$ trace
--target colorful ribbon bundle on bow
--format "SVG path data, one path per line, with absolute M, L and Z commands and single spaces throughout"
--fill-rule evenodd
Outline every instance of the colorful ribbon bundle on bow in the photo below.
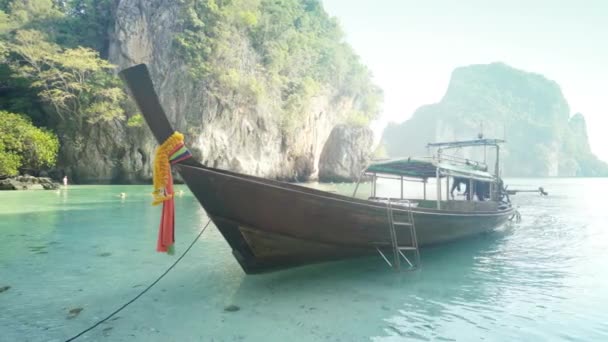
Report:
M 174 217 L 175 215 L 173 181 L 171 173 L 171 165 L 191 157 L 191 154 L 184 144 L 184 138 L 182 134 L 175 132 L 157 149 L 155 156 L 153 175 L 154 195 L 153 205 L 163 204 L 157 247 L 157 252 L 166 252 L 173 255 L 174 249 Z

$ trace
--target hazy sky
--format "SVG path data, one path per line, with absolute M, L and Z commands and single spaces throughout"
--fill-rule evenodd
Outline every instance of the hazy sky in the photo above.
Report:
M 439 101 L 445 92 L 451 72 L 456 66 L 501 61 L 517 68 L 542 74 L 559 83 L 573 113 L 580 112 L 585 116 L 592 149 L 601 159 L 608 161 L 608 0 L 515 0 L 503 1 L 481 0 L 416 0 L 323 0 L 325 8 L 329 14 L 338 18 L 349 42 L 374 74 L 374 80 L 384 91 L 385 98 L 382 119 L 374 126 L 377 133 L 389 121 L 401 122 L 409 118 L 419 106 Z

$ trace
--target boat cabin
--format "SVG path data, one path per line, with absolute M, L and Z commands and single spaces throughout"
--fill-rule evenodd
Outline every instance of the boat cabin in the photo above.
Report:
M 477 140 L 434 143 L 428 143 L 427 148 L 434 151 L 427 157 L 390 159 L 374 162 L 364 169 L 353 194 L 355 196 L 362 178 L 371 179 L 371 193 L 369 199 L 382 202 L 389 201 L 393 204 L 437 209 L 442 210 L 469 211 L 493 211 L 500 208 L 503 196 L 503 187 L 500 175 L 500 145 L 505 140 L 493 139 L 478 139 Z M 400 197 L 382 197 L 377 194 L 379 179 L 391 179 L 400 181 Z M 404 193 L 404 182 L 416 182 L 421 184 L 422 190 L 422 198 L 411 198 Z M 482 156 L 483 161 L 477 161 L 454 154 L 464 148 L 477 148 L 481 149 L 477 154 Z M 491 173 L 487 164 L 488 150 L 496 152 L 493 157 L 494 169 Z M 466 189 L 464 197 L 453 196 L 452 191 L 457 186 Z M 427 185 L 430 179 L 434 179 L 434 194 L 427 193 Z

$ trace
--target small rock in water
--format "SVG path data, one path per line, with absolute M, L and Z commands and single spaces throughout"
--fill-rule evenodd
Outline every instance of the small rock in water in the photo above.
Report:
M 106 257 L 111 255 L 111 253 L 109 252 L 105 252 L 101 253 L 96 254 L 101 257 Z
M 103 329 L 102 332 L 105 335 L 103 336 L 108 336 L 110 331 L 114 328 L 112 327 L 107 327 Z
M 240 307 L 236 305 L 229 305 L 224 308 L 224 311 L 229 312 L 235 312 L 240 310 Z
M 1 287 L 0 288 L 0 293 L 4 292 L 10 289 L 12 287 L 10 286 L 3 286 Z
M 82 312 L 83 308 L 79 307 L 78 308 L 74 308 L 69 310 L 67 319 L 71 319 L 74 318 L 80 314 Z

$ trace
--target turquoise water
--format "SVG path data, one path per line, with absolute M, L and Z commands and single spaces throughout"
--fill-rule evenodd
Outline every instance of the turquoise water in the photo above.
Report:
M 314 265 L 264 275 L 245 276 L 218 231 L 211 225 L 187 256 L 155 287 L 112 319 L 76 341 L 401 341 L 410 340 L 465 341 L 608 341 L 608 273 L 604 272 L 608 254 L 608 211 L 605 206 L 608 179 L 515 179 L 510 186 L 544 186 L 551 194 L 544 198 L 530 193 L 513 196 L 524 219 L 521 223 L 472 239 L 422 251 L 422 270 L 395 274 L 377 257 Z M 150 206 L 150 186 L 74 186 L 65 191 L 0 192 L 0 288 L 11 286 L 0 294 L 0 341 L 62 341 L 80 332 L 128 301 L 159 276 L 189 244 L 208 219 L 186 187 L 184 196 L 176 199 L 177 252 L 175 257 L 154 252 L 160 208 Z M 330 190 L 351 193 L 352 184 L 319 186 Z M 230 304 L 241 308 L 237 311 L 225 311 Z M 127 193 L 125 200 L 116 196 L 121 192 Z M 79 314 L 68 312 L 81 308 Z

